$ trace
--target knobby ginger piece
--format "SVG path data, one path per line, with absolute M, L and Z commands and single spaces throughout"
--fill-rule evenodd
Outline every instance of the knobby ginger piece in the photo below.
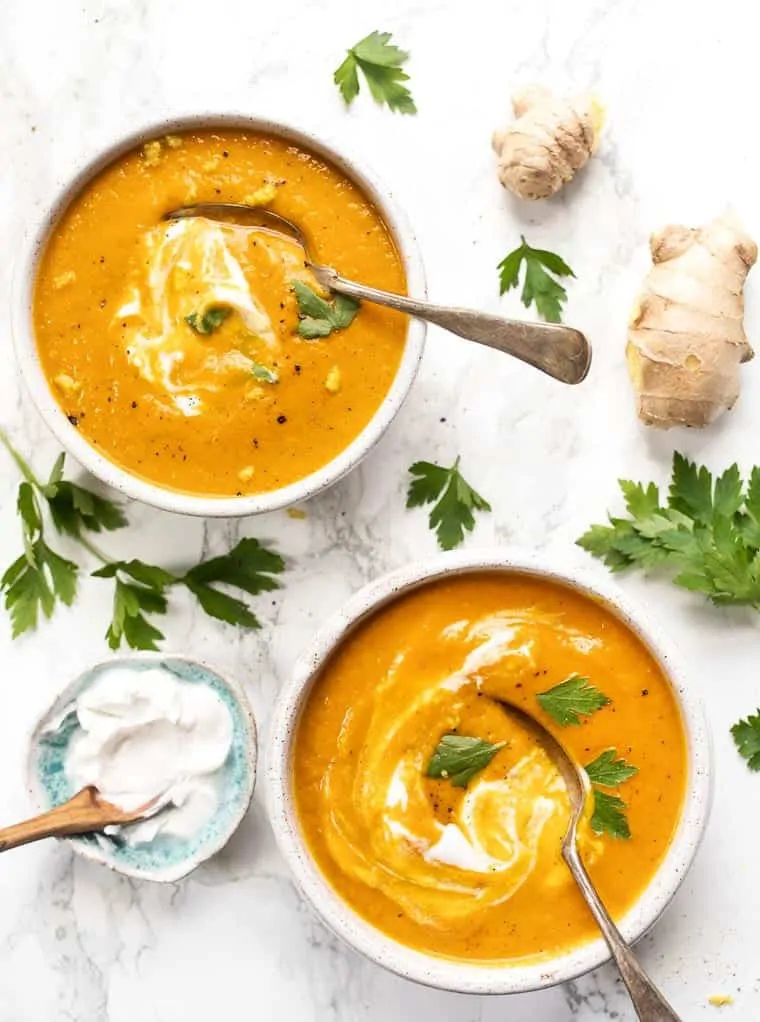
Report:
M 498 174 L 502 185 L 520 198 L 529 199 L 546 198 L 555 194 L 587 163 L 595 149 L 602 126 L 604 112 L 592 96 L 580 96 L 568 99 L 556 96 L 542 86 L 532 85 L 516 91 L 511 99 L 516 120 L 503 131 L 494 133 L 492 144 L 498 158 Z
M 739 365 L 750 360 L 754 353 L 745 336 L 743 321 L 744 306 L 743 289 L 747 274 L 757 258 L 757 246 L 729 213 L 698 229 L 670 225 L 652 236 L 650 243 L 653 266 L 647 276 L 629 325 L 627 351 L 629 370 L 637 396 L 639 417 L 647 424 L 666 429 L 675 426 L 704 427 L 734 406 L 740 391 Z

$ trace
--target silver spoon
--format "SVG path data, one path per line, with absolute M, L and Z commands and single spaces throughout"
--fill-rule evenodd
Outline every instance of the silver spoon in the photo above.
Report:
M 581 859 L 577 844 L 577 828 L 590 792 L 588 777 L 554 735 L 524 709 L 502 699 L 494 699 L 508 714 L 517 720 L 543 748 L 559 770 L 567 790 L 571 807 L 570 821 L 561 846 L 561 854 L 602 933 L 627 989 L 638 1017 L 643 1022 L 682 1022 L 647 975 L 613 921 L 603 903 Z
M 370 287 L 341 277 L 334 269 L 316 264 L 310 259 L 307 238 L 298 226 L 285 218 L 265 209 L 242 204 L 213 202 L 196 204 L 175 209 L 164 214 L 163 220 L 176 220 L 191 217 L 201 217 L 265 230 L 288 237 L 303 248 L 307 264 L 321 285 L 332 291 L 392 308 L 437 325 L 457 335 L 511 355 L 564 383 L 577 385 L 587 376 L 591 360 L 591 348 L 583 334 L 577 330 L 560 324 L 530 323 L 459 308 L 439 306 Z

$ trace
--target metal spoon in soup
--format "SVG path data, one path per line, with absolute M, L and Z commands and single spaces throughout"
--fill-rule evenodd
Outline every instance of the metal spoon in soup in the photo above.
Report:
M 577 842 L 577 829 L 590 793 L 590 785 L 586 773 L 575 761 L 556 737 L 537 720 L 523 709 L 503 699 L 494 699 L 508 715 L 518 722 L 545 751 L 558 769 L 566 787 L 571 809 L 568 827 L 562 842 L 561 853 L 576 883 L 599 927 L 626 986 L 639 1019 L 643 1022 L 680 1022 L 680 1018 L 670 1006 L 643 969 L 607 911 L 580 857 Z
M 578 384 L 587 376 L 591 361 L 591 348 L 581 331 L 559 324 L 531 323 L 460 308 L 440 306 L 378 289 L 343 278 L 333 269 L 314 262 L 310 255 L 308 241 L 302 229 L 291 221 L 264 208 L 234 203 L 197 203 L 164 213 L 163 220 L 176 220 L 192 217 L 199 217 L 262 230 L 285 237 L 298 244 L 304 251 L 306 262 L 319 283 L 328 290 L 354 298 L 385 306 L 437 325 L 456 335 L 513 356 L 563 383 Z

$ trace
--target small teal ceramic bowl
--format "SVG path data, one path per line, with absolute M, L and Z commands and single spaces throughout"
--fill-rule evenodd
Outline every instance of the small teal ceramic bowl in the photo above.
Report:
M 160 835 L 147 844 L 132 846 L 102 834 L 65 838 L 76 853 L 130 877 L 160 882 L 174 882 L 185 876 L 225 846 L 247 812 L 255 785 L 258 748 L 256 725 L 248 700 L 240 686 L 207 666 L 181 656 L 158 653 L 136 653 L 109 659 L 89 668 L 64 689 L 39 721 L 32 735 L 27 768 L 30 794 L 42 812 L 65 801 L 75 795 L 64 768 L 68 746 L 79 725 L 71 704 L 105 671 L 117 667 L 137 671 L 158 667 L 168 670 L 183 682 L 209 686 L 230 711 L 233 727 L 232 745 L 222 771 L 221 783 L 223 794 L 215 813 L 205 826 L 191 838 Z

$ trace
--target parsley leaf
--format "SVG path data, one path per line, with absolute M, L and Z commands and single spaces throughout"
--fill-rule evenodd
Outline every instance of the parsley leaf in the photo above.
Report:
M 255 379 L 265 383 L 275 384 L 279 382 L 279 375 L 275 370 L 253 360 L 251 367 L 251 372 Z
M 629 517 L 609 517 L 609 525 L 594 525 L 576 542 L 614 571 L 635 567 L 646 569 L 662 564 L 674 569 L 676 586 L 705 594 L 716 605 L 744 604 L 760 610 L 760 469 L 753 468 L 746 489 L 737 465 L 730 466 L 715 480 L 706 467 L 697 465 L 676 452 L 673 459 L 672 477 L 666 502 L 662 504 L 658 489 L 653 482 L 645 486 L 624 480 L 620 481 Z
M 117 576 L 115 584 L 112 619 L 105 636 L 112 651 L 120 647 L 123 637 L 130 648 L 154 651 L 158 649 L 157 641 L 164 639 L 164 635 L 147 620 L 145 613 L 165 613 L 167 608 L 166 598 L 155 589 L 126 582 Z
M 522 304 L 527 308 L 534 302 L 537 311 L 547 322 L 562 322 L 562 308 L 567 298 L 566 290 L 554 277 L 575 276 L 570 267 L 556 254 L 547 250 L 535 249 L 528 245 L 525 238 L 521 235 L 521 245 L 504 258 L 497 268 L 500 272 L 500 295 L 518 286 L 521 266 L 525 262 L 525 275 L 521 297 Z
M 69 481 L 62 481 L 46 485 L 42 491 L 47 500 L 53 523 L 58 531 L 78 538 L 83 530 L 94 532 L 112 531 L 125 527 L 128 523 L 122 509 L 113 502 Z
M 601 788 L 614 788 L 630 779 L 638 773 L 638 768 L 617 757 L 617 750 L 613 748 L 604 751 L 594 760 L 586 765 L 584 769 L 593 786 L 594 810 L 591 820 L 591 827 L 598 834 L 606 833 L 613 837 L 627 839 L 631 836 L 626 813 L 628 806 L 619 796 L 603 790 Z
M 563 682 L 544 692 L 537 693 L 536 697 L 542 709 L 560 726 L 578 726 L 581 722 L 581 717 L 591 715 L 610 703 L 610 699 L 589 682 L 588 678 L 573 675 Z
M 629 764 L 623 758 L 617 759 L 617 750 L 613 748 L 604 751 L 594 760 L 585 766 L 585 770 L 591 782 L 607 787 L 615 787 L 638 774 L 638 768 Z
M 738 722 L 730 729 L 739 754 L 745 759 L 750 770 L 755 771 L 760 771 L 760 709 L 754 715 L 750 715 L 745 719 Z
M 281 585 L 274 576 L 283 571 L 285 566 L 282 557 L 264 547 L 255 538 L 244 538 L 227 554 L 201 563 L 186 573 L 180 580 L 196 597 L 206 613 L 220 620 L 250 628 L 260 628 L 260 622 L 243 601 L 233 598 L 213 587 L 211 583 L 222 583 L 252 595 L 275 590 Z
M 0 580 L 0 590 L 5 594 L 5 607 L 10 614 L 13 639 L 37 626 L 40 615 L 50 618 L 58 601 L 68 606 L 72 604 L 76 594 L 78 569 L 76 564 L 60 556 L 47 545 L 40 535 L 34 542 L 29 544 L 27 551 L 8 568 Z
M 411 508 L 436 503 L 429 515 L 429 527 L 436 532 L 439 545 L 443 550 L 450 550 L 461 544 L 466 531 L 473 531 L 475 523 L 473 511 L 491 512 L 491 505 L 467 483 L 459 471 L 460 457 L 449 469 L 426 461 L 415 462 L 408 470 L 413 477 L 408 489 L 406 507 Z
M 491 743 L 481 739 L 453 734 L 445 734 L 439 742 L 429 762 L 426 776 L 437 779 L 442 778 L 450 780 L 455 787 L 466 787 L 472 777 L 489 764 L 499 750 L 505 746 L 507 742 Z
M 416 114 L 416 107 L 408 88 L 403 84 L 410 78 L 401 68 L 410 55 L 391 43 L 391 34 L 374 31 L 347 51 L 347 57 L 334 73 L 334 79 L 348 107 L 360 92 L 359 70 L 363 74 L 374 100 L 380 105 L 385 104 L 390 110 L 404 114 Z
M 284 570 L 284 561 L 280 556 L 264 547 L 254 538 L 245 538 L 229 553 L 200 563 L 182 575 L 173 574 L 160 567 L 137 560 L 109 562 L 92 574 L 97 578 L 116 578 L 112 619 L 107 632 L 107 639 L 112 649 L 118 648 L 123 639 L 131 647 L 141 649 L 155 649 L 157 641 L 163 639 L 163 634 L 146 619 L 145 614 L 165 614 L 168 606 L 166 589 L 182 584 L 197 598 L 203 610 L 210 616 L 228 623 L 248 628 L 260 628 L 260 623 L 245 602 L 222 592 L 210 583 L 221 583 L 254 595 L 279 588 L 280 582 L 273 576 Z
M 297 331 L 303 338 L 311 340 L 328 336 L 334 331 L 344 329 L 351 324 L 358 311 L 360 303 L 354 299 L 337 293 L 331 302 L 326 301 L 301 281 L 293 281 L 293 289 L 297 298 L 300 320 Z
M 631 834 L 626 813 L 627 805 L 619 796 L 609 793 L 595 787 L 593 791 L 594 801 L 594 810 L 591 820 L 591 828 L 595 833 L 600 834 L 606 833 L 615 838 L 629 839 Z
M 223 323 L 232 313 L 232 309 L 228 306 L 211 306 L 200 312 L 195 312 L 185 316 L 185 320 L 192 329 L 197 333 L 201 335 L 209 335 L 219 328 Z

